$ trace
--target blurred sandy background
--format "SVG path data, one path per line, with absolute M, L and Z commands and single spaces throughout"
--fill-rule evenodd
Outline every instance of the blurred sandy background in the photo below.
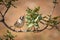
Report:
M 32 8 L 30 9 L 34 9 L 34 7 L 40 6 L 40 11 L 38 11 L 44 15 L 50 14 L 49 13 L 50 11 L 53 6 L 52 0 L 19 0 L 13 4 L 18 8 L 11 7 L 7 13 L 5 17 L 6 21 L 6 22 L 9 26 L 13 25 L 18 18 L 23 15 L 27 13 L 26 12 L 27 7 Z M 17 40 L 60 40 L 60 34 L 55 28 L 51 30 L 47 30 L 47 28 L 45 31 L 37 33 L 30 32 L 26 32 L 18 33 L 17 31 L 17 33 L 10 30 L 12 33 L 13 34 L 18 36 L 14 39 Z M 0 22 L 0 37 L 4 38 L 3 37 L 3 34 L 5 34 L 7 29 L 9 29 L 5 27 L 3 23 Z M 53 16 L 58 16 L 59 15 L 60 17 L 60 0 L 58 0 L 59 4 L 58 3 L 54 11 Z M 4 12 L 6 8 L 4 6 L 0 6 L 0 11 Z M 60 26 L 59 24 L 58 26 Z

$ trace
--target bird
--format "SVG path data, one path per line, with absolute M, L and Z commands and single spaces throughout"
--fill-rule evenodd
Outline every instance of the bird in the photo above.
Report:
M 21 16 L 14 24 L 14 26 L 18 28 L 22 28 L 24 24 L 24 16 Z

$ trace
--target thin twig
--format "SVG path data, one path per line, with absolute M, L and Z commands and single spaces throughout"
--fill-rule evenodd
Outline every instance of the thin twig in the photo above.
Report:
M 14 29 L 13 29 L 7 25 L 5 21 L 3 21 L 3 24 L 9 29 L 15 32 L 22 32 L 20 31 L 21 30 L 17 31 Z
M 7 6 L 4 2 L 3 0 L 2 1 L 5 6 L 6 8 Z
M 40 32 L 41 32 L 45 30 L 46 28 L 47 30 L 48 25 L 46 25 L 46 27 L 40 30 L 37 31 Z
M 11 4 L 14 8 L 17 8 L 15 5 Z
M 57 1 L 53 1 L 53 7 L 51 11 L 50 15 L 51 17 L 56 7 Z M 55 2 L 55 3 L 54 4 L 54 2 Z
M 4 18 L 6 14 L 11 6 L 9 6 L 5 8 L 7 8 L 8 9 L 4 12 L 4 16 L 0 11 L 0 13 L 3 19 L 0 21 L 1 22 L 9 29 L 15 32 L 17 32 L 15 29 L 13 29 L 6 24 L 8 23 L 6 23 Z M 6 5 L 3 0 L 4 5 L 6 6 Z M 20 29 L 18 32 L 21 32 Z M 11 2 L 11 1 L 10 0 L 10 2 Z
M 3 14 L 2 14 L 0 10 L 1 17 L 2 15 L 2 20 L 0 20 L 0 22 L 2 22 L 4 18 Z
M 2 16 L 3 18 L 3 15 L 0 10 L 1 17 Z
M 59 32 L 60 30 L 58 27 L 59 26 L 54 26 Z
M 9 6 L 5 12 L 4 13 L 4 17 L 5 15 L 9 9 L 10 8 Z
M 43 25 L 47 25 L 41 21 L 39 22 L 42 23 Z

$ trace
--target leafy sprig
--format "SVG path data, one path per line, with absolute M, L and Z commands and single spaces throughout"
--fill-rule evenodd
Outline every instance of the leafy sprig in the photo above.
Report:
M 38 7 L 34 9 L 33 10 L 29 8 L 28 7 L 26 16 L 27 22 L 27 27 L 29 28 L 36 27 L 34 28 L 39 28 L 39 24 L 38 23 L 41 19 L 42 21 L 42 15 L 38 13 L 38 12 L 40 8 L 41 7 Z

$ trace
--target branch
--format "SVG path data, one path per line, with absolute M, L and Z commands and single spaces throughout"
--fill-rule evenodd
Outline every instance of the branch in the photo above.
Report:
M 46 28 L 47 30 L 48 25 L 46 25 L 46 27 L 40 30 L 37 31 L 40 32 L 41 32 L 45 30 Z
M 47 30 L 48 25 L 46 25 L 43 29 L 39 30 L 35 31 L 37 30 L 30 31 L 30 30 L 25 31 L 28 32 L 36 32 L 34 31 L 39 32 L 41 32 L 45 30 L 46 28 Z
M 7 7 L 7 6 L 4 2 L 3 0 L 2 0 L 3 4 Z
M 2 13 L 1 12 L 0 10 L 1 17 L 2 15 L 2 20 L 0 20 L 1 23 L 4 19 L 4 17 Z
M 10 5 L 5 7 L 7 7 L 7 9 L 4 14 L 4 17 L 5 15 L 11 6 L 11 5 L 15 7 L 16 8 L 16 6 L 15 6 L 10 2 L 12 2 L 11 0 L 8 4 Z
M 40 23 L 43 23 L 41 24 L 45 25 L 45 22 L 44 24 L 41 20 Z
M 13 2 L 11 1 L 9 2 L 8 3 L 8 4 L 6 8 L 8 9 L 4 12 L 4 17 L 5 15 L 11 6 L 11 2 Z
M 17 8 L 15 5 L 11 4 L 14 8 Z
M 5 21 L 3 21 L 3 24 L 9 29 L 15 32 L 23 32 L 19 30 L 20 31 L 15 31 L 17 30 L 13 29 L 7 25 Z
M 13 29 L 6 24 L 5 19 L 6 18 L 4 18 L 6 14 L 11 6 L 9 5 L 8 7 L 6 5 L 3 0 L 2 1 L 3 3 L 7 8 L 8 9 L 4 12 L 4 16 L 0 11 L 0 13 L 3 19 L 1 20 L 0 21 L 1 23 L 2 21 L 4 25 L 9 29 L 15 32 L 22 32 L 20 31 L 21 30 L 17 31 L 14 29 Z M 11 5 L 15 7 L 13 4 Z M 10 2 L 11 4 L 11 1 Z
M 45 26 L 47 27 L 42 28 L 44 29 L 38 30 L 37 31 L 37 32 L 41 32 L 45 30 L 46 28 L 47 30 L 48 25 Z M 28 32 L 35 32 L 36 30 L 32 30 L 34 31 L 25 31 Z
M 46 30 L 48 26 L 53 26 L 51 25 L 46 24 L 41 21 L 39 22 L 42 23 L 44 25 L 46 25 L 43 29 L 39 30 L 38 29 L 37 32 L 41 32 L 45 30 L 45 28 Z M 28 32 L 35 32 L 36 30 L 32 30 L 34 31 L 25 31 Z
M 4 25 L 9 29 L 15 32 L 23 32 L 19 30 L 20 31 L 15 31 L 17 30 L 13 29 L 6 24 L 4 17 L 7 12 L 8 11 L 10 7 L 5 11 L 5 12 L 4 16 L 0 11 L 0 13 L 3 19 L 1 20 L 0 21 L 1 23 L 2 21 Z
M 54 6 L 53 7 L 51 11 L 50 10 L 51 14 L 50 12 L 50 18 L 51 18 L 54 11 L 56 7 L 57 1 L 53 1 Z
M 1 17 L 2 16 L 3 18 L 3 15 L 0 10 Z
M 4 17 L 5 15 L 11 6 L 10 6 L 8 7 L 7 8 L 7 9 L 4 13 Z

